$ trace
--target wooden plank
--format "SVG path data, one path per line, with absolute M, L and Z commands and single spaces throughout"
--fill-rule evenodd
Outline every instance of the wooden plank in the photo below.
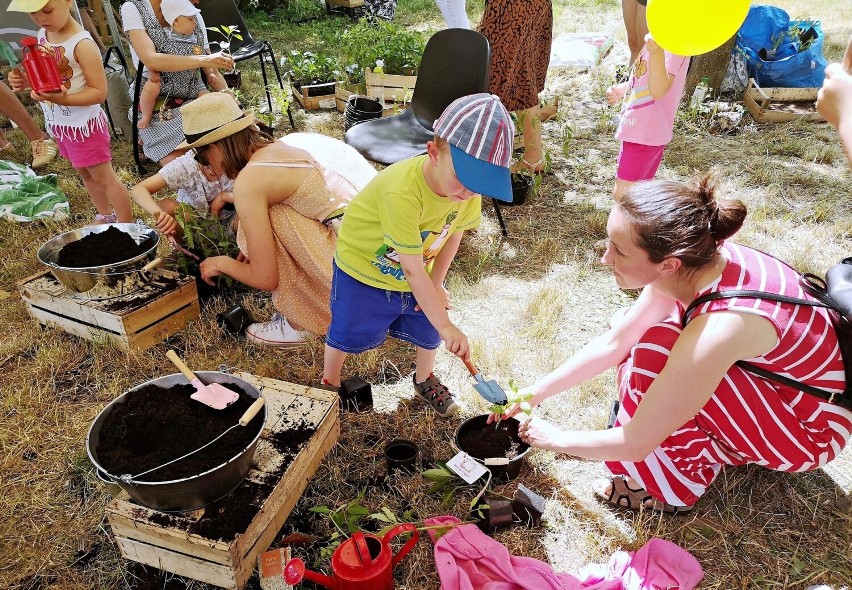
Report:
M 135 334 L 127 336 L 128 346 L 140 350 L 144 350 L 162 342 L 169 337 L 180 332 L 191 322 L 199 318 L 200 314 L 200 305 L 196 298 L 186 306 L 151 325 L 146 329 Z
M 324 108 L 335 108 L 335 95 L 333 92 L 326 95 L 308 96 L 308 89 L 312 86 L 303 86 L 299 89 L 291 85 L 292 94 L 303 109 L 308 110 L 316 110 Z
M 382 93 L 385 102 L 404 102 L 407 97 L 409 100 L 416 84 L 417 76 L 408 76 L 388 74 L 376 74 L 368 69 L 365 72 L 365 81 L 367 89 L 367 94 L 372 98 L 377 98 L 376 93 L 376 88 L 384 88 Z
M 115 538 L 123 557 L 141 563 L 224 588 L 235 590 L 239 587 L 236 580 L 234 571 L 230 567 L 213 563 L 189 555 L 164 551 L 158 547 L 134 540 L 116 536 Z
M 360 7 L 365 5 L 365 0 L 326 0 L 326 5 L 331 5 L 338 6 L 346 8 L 355 8 Z
M 341 430 L 336 405 L 328 410 L 327 417 L 308 444 L 299 454 L 287 470 L 282 479 L 283 485 L 279 485 L 262 506 L 261 513 L 267 513 L 271 519 L 262 529 L 257 518 L 249 526 L 245 535 L 238 537 L 233 549 L 232 555 L 237 563 L 237 580 L 247 580 L 254 568 L 258 555 L 269 547 L 298 501 L 321 462 L 337 442 Z

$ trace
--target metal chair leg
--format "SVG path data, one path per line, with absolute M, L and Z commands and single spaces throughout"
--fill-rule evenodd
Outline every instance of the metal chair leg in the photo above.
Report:
M 508 232 L 497 200 L 493 198 L 491 199 L 496 216 L 503 235 L 504 237 L 508 237 Z
M 132 125 L 132 131 L 133 155 L 140 176 L 144 175 L 147 171 L 145 167 L 142 163 L 139 151 L 139 146 L 138 115 L 139 101 L 141 90 L 144 67 L 144 65 L 140 60 L 138 68 L 135 82 L 131 121 Z
M 268 79 L 266 71 L 264 55 L 265 55 L 265 52 L 261 52 L 258 56 L 259 57 L 264 85 L 264 90 L 266 94 L 269 110 L 269 114 L 273 113 L 273 106 L 272 101 L 271 94 L 268 87 Z
M 279 86 L 283 91 L 285 89 L 275 55 L 271 45 L 266 41 L 263 42 L 272 60 L 273 67 Z M 295 132 L 296 127 L 290 106 L 288 104 L 287 112 L 288 118 L 292 128 Z

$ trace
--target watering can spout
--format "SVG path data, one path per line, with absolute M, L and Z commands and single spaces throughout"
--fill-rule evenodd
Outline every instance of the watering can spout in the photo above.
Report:
M 321 585 L 332 590 L 338 590 L 338 585 L 334 579 L 328 576 L 306 569 L 305 563 L 300 558 L 294 558 L 287 562 L 283 575 L 285 582 L 290 585 L 294 585 L 300 582 L 304 578 Z

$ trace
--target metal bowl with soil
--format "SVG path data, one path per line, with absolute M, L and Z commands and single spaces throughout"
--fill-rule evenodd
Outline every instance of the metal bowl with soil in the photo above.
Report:
M 519 422 L 513 418 L 503 420 L 497 423 L 487 424 L 488 414 L 483 414 L 469 419 L 460 424 L 455 433 L 453 443 L 456 449 L 463 451 L 487 467 L 495 478 L 507 481 L 515 479 L 518 475 L 525 458 L 531 449 L 529 445 L 521 441 L 518 435 Z
M 66 289 L 84 299 L 107 299 L 127 294 L 137 290 L 147 279 L 143 267 L 155 260 L 159 239 L 158 231 L 143 225 L 128 223 L 115 223 L 85 227 L 61 234 L 42 245 L 37 252 L 37 257 Z
M 196 373 L 203 383 L 220 383 L 240 393 L 239 399 L 223 410 L 215 410 L 189 397 L 195 390 L 180 373 L 164 376 L 134 387 L 114 400 L 97 416 L 89 430 L 86 443 L 88 455 L 102 480 L 118 485 L 140 504 L 160 511 L 184 511 L 204 506 L 225 496 L 239 485 L 249 471 L 257 444 L 267 419 L 267 407 L 244 427 L 234 428 L 214 444 L 177 462 L 146 473 L 207 444 L 239 421 L 240 417 L 260 395 L 257 389 L 243 380 L 230 374 L 210 371 L 201 371 Z

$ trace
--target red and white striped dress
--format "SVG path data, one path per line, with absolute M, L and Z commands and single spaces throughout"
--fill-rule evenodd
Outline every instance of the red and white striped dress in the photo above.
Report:
M 780 471 L 795 472 L 816 469 L 835 458 L 852 437 L 852 412 L 812 395 L 763 379 L 732 365 L 709 401 L 696 416 L 667 438 L 654 452 L 641 462 L 606 462 L 612 473 L 633 477 L 654 497 L 673 505 L 688 506 L 695 503 L 719 472 L 723 464 L 736 465 L 754 463 Z M 747 360 L 755 365 L 816 387 L 839 392 L 845 389 L 845 374 L 836 334 L 828 311 L 822 308 L 748 298 L 713 300 L 697 308 L 693 315 L 723 310 L 757 314 L 772 322 L 778 335 L 778 344 L 764 356 Z M 666 364 L 669 354 L 682 329 L 679 318 L 650 327 L 618 369 L 619 393 L 622 402 L 616 425 L 623 425 L 630 421 L 645 392 Z M 736 289 L 760 290 L 801 298 L 809 298 L 800 287 L 796 271 L 773 257 L 741 245 L 726 242 L 720 250 L 728 262 L 720 278 L 697 294 Z

